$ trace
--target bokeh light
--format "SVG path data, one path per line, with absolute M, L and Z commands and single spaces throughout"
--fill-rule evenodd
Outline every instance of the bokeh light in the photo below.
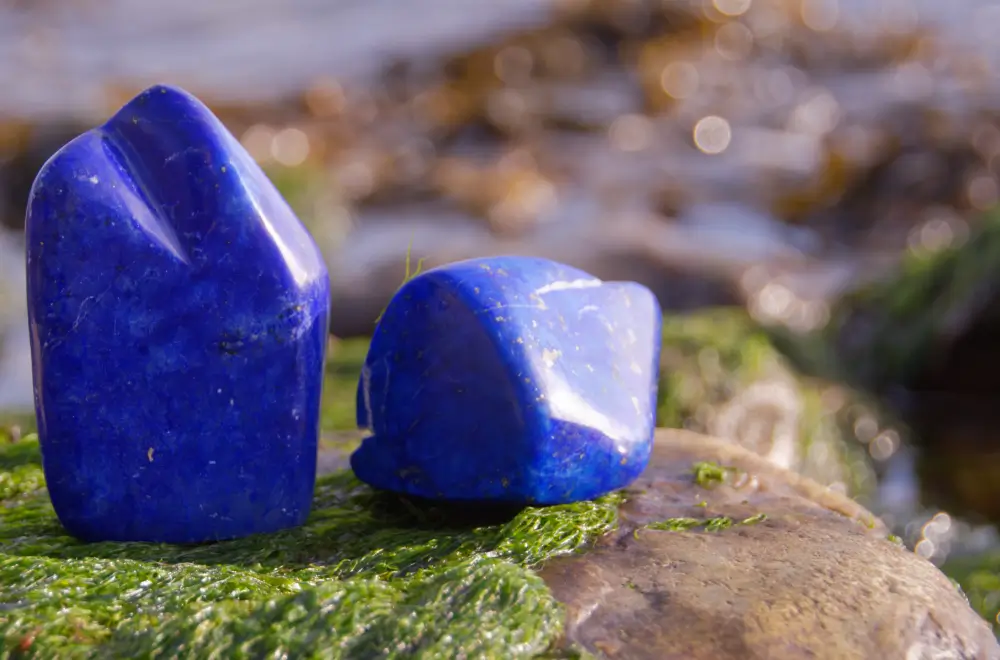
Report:
M 732 131 L 728 122 L 722 117 L 711 115 L 699 120 L 694 127 L 693 136 L 694 142 L 697 148 L 704 153 L 713 155 L 722 153 L 728 148 L 732 137 Z

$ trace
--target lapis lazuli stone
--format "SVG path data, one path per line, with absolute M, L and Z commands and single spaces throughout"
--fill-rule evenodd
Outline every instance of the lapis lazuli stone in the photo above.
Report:
M 504 502 L 515 504 L 557 504 L 592 498 L 631 483 L 648 464 L 654 431 L 662 314 L 653 293 L 637 283 L 603 282 L 582 271 L 549 260 L 512 256 L 464 261 L 433 269 L 408 281 L 394 296 L 376 327 L 359 383 L 357 409 L 358 425 L 373 432 L 350 458 L 356 476 L 374 487 L 431 499 Z
M 315 480 L 321 392 L 329 315 L 328 272 L 314 241 L 255 162 L 206 106 L 186 92 L 158 85 L 136 96 L 106 123 L 69 142 L 44 165 L 33 184 L 26 221 L 28 286 L 34 385 L 43 466 L 52 503 L 64 527 L 78 539 L 187 543 L 240 537 L 302 524 L 309 513 Z

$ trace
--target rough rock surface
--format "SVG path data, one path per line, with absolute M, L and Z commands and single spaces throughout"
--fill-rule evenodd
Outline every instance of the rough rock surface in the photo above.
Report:
M 1000 648 L 990 631 L 944 575 L 930 563 L 887 539 L 883 525 L 859 505 L 725 441 L 682 431 L 662 431 L 650 467 L 634 488 L 635 493 L 621 509 L 621 526 L 587 554 L 553 560 L 540 572 L 558 599 L 568 606 L 567 638 L 602 656 L 628 658 L 1000 658 Z M 725 516 L 737 522 L 762 513 L 767 519 L 714 532 L 649 529 L 643 526 L 669 519 Z M 691 477 L 691 464 L 709 460 L 738 469 L 725 482 L 703 489 Z
M 659 430 L 649 469 L 634 483 L 620 511 L 620 526 L 585 553 L 550 560 L 539 572 L 567 613 L 564 644 L 581 646 L 601 658 L 770 658 L 1000 658 L 1000 647 L 987 624 L 971 608 L 963 596 L 934 565 L 887 538 L 885 526 L 861 505 L 811 480 L 781 468 L 734 443 L 686 431 Z M 325 451 L 320 470 L 334 470 L 345 464 L 339 450 Z M 345 447 L 358 435 L 343 435 Z M 700 477 L 692 470 L 702 463 Z

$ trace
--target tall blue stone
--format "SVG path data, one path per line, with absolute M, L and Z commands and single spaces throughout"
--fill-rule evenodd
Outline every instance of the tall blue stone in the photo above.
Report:
M 199 100 L 176 88 L 155 86 L 136 96 L 106 123 L 69 142 L 42 167 L 32 188 L 26 221 L 28 294 L 35 398 L 44 471 L 55 512 L 70 534 L 85 540 L 200 542 L 274 531 L 303 523 L 309 513 L 315 478 L 320 403 L 329 313 L 329 280 L 316 244 L 259 167 L 213 114 Z
M 513 256 L 464 261 L 430 270 L 410 280 L 393 296 L 376 329 L 362 372 L 357 395 L 357 423 L 372 432 L 350 459 L 358 478 L 378 488 L 433 499 L 504 502 L 516 504 L 556 504 L 591 498 L 630 484 L 649 462 L 654 430 L 661 335 L 661 312 L 654 295 L 637 283 L 604 282 L 584 272 L 549 260 Z

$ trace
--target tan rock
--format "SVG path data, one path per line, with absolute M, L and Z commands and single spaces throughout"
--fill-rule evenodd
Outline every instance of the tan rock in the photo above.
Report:
M 775 465 L 735 444 L 683 431 L 660 430 L 650 467 L 630 490 L 634 493 L 622 508 L 622 526 L 587 554 L 553 560 L 540 571 L 558 599 L 567 605 L 567 638 L 600 656 L 615 658 L 771 658 L 1000 658 L 1000 647 L 989 628 L 936 566 L 888 539 L 884 526 L 867 510 L 845 497 Z M 680 518 L 710 519 L 725 517 L 735 522 L 729 528 L 706 532 L 703 526 L 686 531 L 656 530 L 645 525 Z M 722 482 L 700 486 L 692 475 L 692 464 L 705 460 L 733 468 Z M 766 519 L 746 524 L 740 522 L 762 513 Z

